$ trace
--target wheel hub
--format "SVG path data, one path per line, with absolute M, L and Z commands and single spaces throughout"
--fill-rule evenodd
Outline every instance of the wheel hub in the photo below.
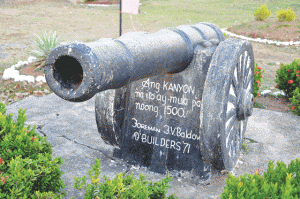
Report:
M 237 114 L 237 118 L 239 121 L 244 120 L 248 117 L 252 115 L 254 101 L 253 103 L 253 94 L 246 90 L 247 89 L 242 89 L 240 93 L 240 96 L 238 102 Z

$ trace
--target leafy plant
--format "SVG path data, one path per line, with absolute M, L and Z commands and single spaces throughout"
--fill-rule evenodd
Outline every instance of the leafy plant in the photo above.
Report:
M 99 183 L 100 179 L 99 177 L 100 173 L 100 167 L 101 165 L 99 160 L 95 159 L 95 163 L 89 173 L 90 179 L 91 177 L 92 184 L 86 185 L 86 178 L 84 175 L 82 178 L 78 177 L 74 177 L 75 182 L 73 187 L 80 190 L 83 188 L 87 188 L 87 190 L 84 199 L 90 199 L 94 198 L 98 199 L 103 198 L 120 198 L 125 199 L 129 198 L 154 199 L 162 199 L 166 198 L 167 189 L 170 188 L 169 183 L 172 178 L 168 176 L 164 179 L 152 185 L 152 181 L 148 186 L 148 182 L 143 174 L 140 175 L 140 179 L 138 180 L 133 177 L 133 173 L 125 177 L 125 173 L 118 173 L 115 179 L 108 179 L 105 175 L 100 177 L 105 179 L 103 183 Z M 167 198 L 172 199 L 178 198 L 173 194 Z
M 64 162 L 59 158 L 52 159 L 52 151 L 50 143 L 45 140 L 48 138 L 43 138 L 35 133 L 36 125 L 30 130 L 30 125 L 24 128 L 26 119 L 25 110 L 19 109 L 19 114 L 16 122 L 11 120 L 12 114 L 5 116 L 6 110 L 4 103 L 0 103 L 0 198 L 49 198 L 49 197 L 62 199 L 66 195 L 65 191 L 59 196 L 60 188 L 65 188 L 65 184 L 61 179 L 62 172 L 58 166 Z M 168 184 L 172 177 L 167 176 L 167 178 L 155 183 L 148 185 L 148 181 L 145 180 L 145 176 L 141 174 L 139 180 L 135 179 L 132 174 L 125 177 L 125 174 L 117 174 L 117 178 L 110 180 L 104 175 L 105 183 L 96 184 L 101 180 L 98 177 L 100 173 L 100 164 L 99 160 L 95 159 L 95 164 L 89 172 L 93 185 L 87 185 L 87 190 L 85 198 L 112 198 L 113 195 L 119 198 L 148 198 L 152 199 L 157 198 L 166 198 L 167 189 L 171 187 Z M 82 178 L 75 178 L 74 188 L 81 189 L 86 183 L 85 176 Z M 168 199 L 174 199 L 177 197 L 172 194 Z M 83 183 L 79 184 L 82 179 Z
M 267 64 L 271 66 L 276 65 L 276 63 L 274 62 L 268 62 Z
M 237 198 L 299 198 L 300 194 L 300 188 L 299 190 L 300 182 L 300 163 L 298 158 L 296 161 L 292 160 L 287 169 L 283 161 L 277 162 L 277 166 L 274 170 L 274 161 L 269 161 L 267 172 L 264 172 L 263 176 L 259 176 L 259 169 L 257 169 L 256 173 L 252 175 L 246 174 L 244 176 L 236 177 L 229 173 L 228 174 L 228 179 L 226 179 L 226 186 L 221 196 L 222 199 Z
M 37 60 L 35 65 L 37 66 L 37 69 L 43 67 L 44 67 L 45 61 L 51 50 L 57 46 L 59 37 L 57 39 L 56 35 L 56 31 L 54 32 L 52 36 L 51 37 L 51 32 L 50 30 L 49 37 L 46 32 L 45 32 L 43 37 L 35 34 L 37 38 L 35 41 L 36 42 L 36 46 L 38 47 L 40 51 L 35 50 L 31 51 L 31 54 L 36 57 L 37 57 Z
M 293 11 L 289 8 L 287 10 L 283 10 L 283 9 L 277 11 L 276 14 L 278 18 L 278 21 L 292 21 L 294 20 L 296 16 Z
M 262 5 L 258 8 L 254 14 L 255 18 L 255 20 L 262 21 L 266 19 L 270 16 L 271 12 L 272 11 L 269 11 L 265 3 L 264 5 Z
M 287 97 L 288 98 L 292 98 L 293 96 L 292 92 L 298 87 L 300 87 L 300 75 L 299 70 L 300 72 L 300 67 L 299 58 L 297 61 L 296 59 L 290 64 L 283 65 L 282 62 L 280 67 L 276 72 L 276 77 L 275 82 L 278 84 L 274 87 L 284 91 Z
M 25 129 L 24 127 L 26 119 L 25 112 L 20 108 L 18 112 L 19 114 L 17 119 L 15 122 L 11 120 L 12 115 L 3 115 L 7 112 L 4 104 L 0 102 L 0 198 L 37 198 L 34 196 L 54 196 L 59 197 L 56 193 L 60 191 L 60 188 L 64 188 L 65 186 L 64 182 L 60 179 L 63 172 L 59 169 L 59 164 L 63 164 L 61 158 L 54 158 L 52 161 L 52 151 L 50 143 L 36 133 L 35 134 L 36 124 L 30 131 L 30 124 Z M 66 195 L 64 190 L 60 198 Z
M 242 147 L 241 148 L 247 153 L 243 153 L 243 154 L 247 154 L 249 151 L 249 149 L 246 144 L 245 138 L 244 137 Z M 253 143 L 255 141 L 251 139 L 250 138 L 250 143 Z
M 290 110 L 291 108 L 292 113 L 298 116 L 300 116 L 300 90 L 298 86 L 293 92 L 293 94 L 292 92 L 293 96 L 294 97 L 290 98 L 289 99 L 292 104 L 293 105 L 289 105 Z M 300 74 L 300 71 L 297 72 Z
M 266 70 L 262 70 L 262 68 L 257 65 L 259 64 L 255 63 L 254 74 L 254 78 L 253 93 L 254 98 L 260 95 L 260 93 L 258 93 L 259 89 L 261 85 L 261 80 L 263 76 L 262 72 L 263 74 L 265 71 Z
M 265 109 L 265 108 L 262 103 L 255 102 L 254 104 L 254 108 L 256 108 Z
M 243 153 L 243 154 L 247 154 L 249 150 L 246 145 L 245 140 L 246 139 L 243 139 L 243 143 L 241 148 L 247 153 Z

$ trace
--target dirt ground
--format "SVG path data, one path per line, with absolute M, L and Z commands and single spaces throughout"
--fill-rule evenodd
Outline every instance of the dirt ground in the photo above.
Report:
M 266 71 L 263 73 L 264 77 L 262 79 L 262 85 L 260 90 L 264 90 L 268 89 L 276 91 L 280 91 L 279 90 L 274 88 L 275 84 L 276 72 L 279 68 L 280 67 L 280 63 L 286 64 L 290 64 L 295 59 L 300 59 L 300 48 L 297 46 L 283 46 L 269 45 L 257 42 L 251 42 L 253 48 L 254 54 L 255 63 L 256 61 L 261 68 Z
M 259 38 L 279 41 L 288 42 L 292 41 L 295 42 L 300 40 L 300 21 L 297 17 L 296 19 L 292 21 L 278 21 L 277 17 L 273 16 L 268 18 L 263 21 L 253 21 L 248 23 L 244 23 L 237 25 L 232 26 L 227 29 L 237 34 L 242 35 L 249 37 L 255 38 L 259 37 Z

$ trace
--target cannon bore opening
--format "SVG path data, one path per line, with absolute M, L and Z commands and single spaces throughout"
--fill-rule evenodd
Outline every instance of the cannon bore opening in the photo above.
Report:
M 80 85 L 82 83 L 83 77 L 83 72 L 82 68 L 80 64 L 74 57 L 68 56 L 62 56 L 58 58 L 54 64 L 53 71 L 53 76 L 55 80 L 59 82 L 62 87 L 68 89 L 77 89 Z

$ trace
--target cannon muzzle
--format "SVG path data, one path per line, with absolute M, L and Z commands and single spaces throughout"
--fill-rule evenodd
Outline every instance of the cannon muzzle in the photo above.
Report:
M 180 26 L 176 28 L 163 29 L 154 33 L 139 32 L 127 33 L 117 39 L 105 38 L 89 43 L 70 43 L 54 48 L 50 53 L 46 60 L 45 67 L 45 76 L 48 84 L 55 94 L 64 99 L 69 101 L 78 102 L 85 101 L 91 98 L 98 92 L 110 89 L 115 89 L 120 88 L 129 83 L 143 78 L 171 73 L 179 72 L 185 69 L 192 61 L 195 47 L 208 41 L 216 45 L 225 39 L 221 31 L 212 24 L 202 23 L 191 26 Z

